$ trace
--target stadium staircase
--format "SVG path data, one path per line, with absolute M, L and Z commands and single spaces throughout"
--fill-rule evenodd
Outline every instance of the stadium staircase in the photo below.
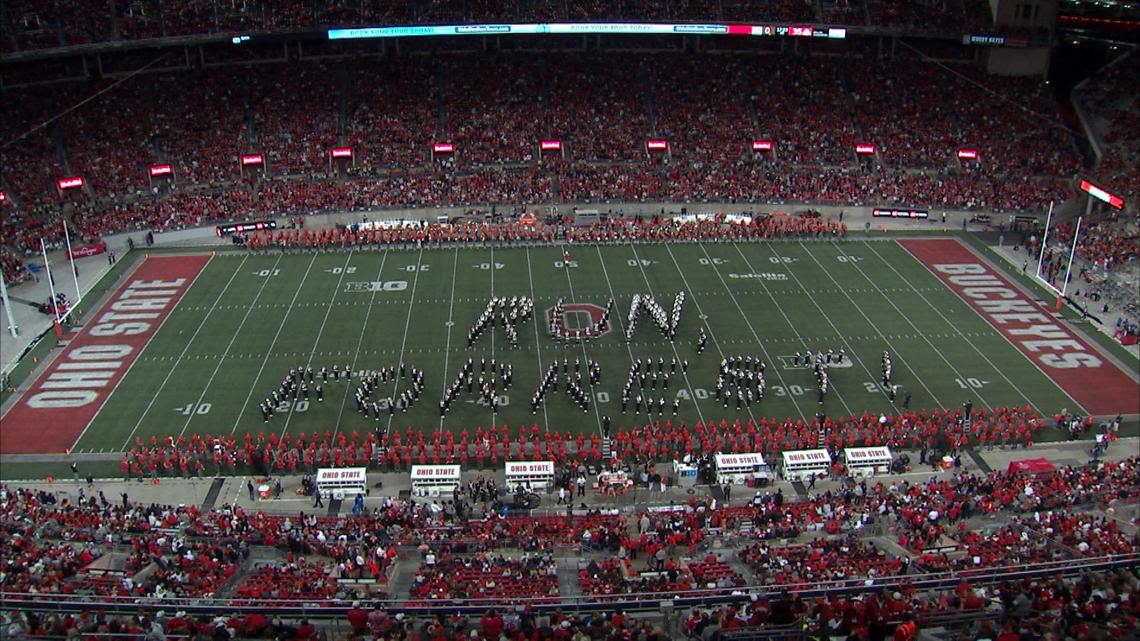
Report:
M 338 144 L 342 146 L 347 145 L 348 113 L 349 75 L 347 66 L 341 66 L 338 76 L 339 85 L 338 106 Z
M 442 83 L 443 82 L 438 67 L 433 66 L 430 72 L 430 92 L 434 94 L 436 114 L 436 130 L 435 134 L 437 140 L 446 140 L 449 138 L 448 133 L 448 116 Z
M 74 174 L 67 151 L 64 136 L 62 128 L 59 124 L 59 119 L 49 124 L 48 134 L 51 138 L 52 143 L 55 148 L 57 159 L 66 175 L 70 176 Z
M 410 596 L 410 590 L 419 567 L 419 553 L 414 546 L 402 546 L 397 549 L 399 555 L 387 586 L 389 598 L 399 601 L 407 601 Z
M 588 562 L 576 556 L 568 557 L 556 557 L 558 585 L 560 597 L 576 598 L 582 596 L 581 583 L 579 579 L 579 570 L 585 567 Z

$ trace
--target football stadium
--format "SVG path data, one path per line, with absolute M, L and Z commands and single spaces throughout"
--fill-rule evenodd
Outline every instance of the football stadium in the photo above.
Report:
M 7 0 L 0 8 L 0 261 L 3 266 L 0 458 L 0 639 L 392 641 L 1137 639 L 1140 628 L 1140 147 L 1140 10 L 1130 3 L 1044 0 L 529 0 L 435 1 Z

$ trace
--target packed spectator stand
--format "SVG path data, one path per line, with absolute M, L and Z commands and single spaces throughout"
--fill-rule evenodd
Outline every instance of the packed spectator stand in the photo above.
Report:
M 638 510 L 629 517 L 593 509 L 568 516 L 505 515 L 498 509 L 497 492 L 481 478 L 460 488 L 449 500 L 384 499 L 360 516 L 279 515 L 228 504 L 205 513 L 188 506 L 145 505 L 98 495 L 61 497 L 52 491 L 3 488 L 0 498 L 4 552 L 0 583 L 10 604 L 29 598 L 85 600 L 143 597 L 169 635 L 196 625 L 217 626 L 217 618 L 174 612 L 216 602 L 226 625 L 244 626 L 242 606 L 270 603 L 288 613 L 304 602 L 312 616 L 338 616 L 356 599 L 377 600 L 376 625 L 442 625 L 435 615 L 416 614 L 447 603 L 474 605 L 465 623 L 453 615 L 444 626 L 474 638 L 491 639 L 481 627 L 486 605 L 530 604 L 507 615 L 506 628 L 524 625 L 518 617 L 566 617 L 572 627 L 595 625 L 602 609 L 565 615 L 554 556 L 564 549 L 582 557 L 575 579 L 581 585 L 580 604 L 595 603 L 621 615 L 616 627 L 627 626 L 620 606 L 646 599 L 702 597 L 693 610 L 682 611 L 687 634 L 713 624 L 744 630 L 795 622 L 812 630 L 898 623 L 913 616 L 923 624 L 951 611 L 971 626 L 1032 625 L 1061 618 L 1066 626 L 1096 625 L 1124 630 L 1138 615 L 1136 557 L 1140 549 L 1134 526 L 1115 522 L 1104 509 L 1133 502 L 1140 496 L 1140 460 L 1061 468 L 1045 474 L 960 472 L 921 483 L 895 478 L 850 481 L 821 493 L 793 498 L 769 490 L 744 503 L 722 505 L 696 496 L 667 510 Z M 385 601 L 393 567 L 409 563 L 415 569 L 407 602 Z M 1078 575 L 1066 570 L 1065 563 L 1132 559 L 1131 569 Z M 1030 611 L 1023 600 L 1058 598 L 1061 593 L 1074 600 Z M 250 621 L 253 628 L 299 624 L 274 615 L 272 621 Z M 1037 579 L 1015 575 L 1040 565 L 1056 567 Z M 995 618 L 985 614 L 993 595 L 1001 595 L 1002 613 Z M 9 608 L 4 615 L 19 623 L 45 622 L 37 612 L 29 622 Z M 71 626 L 90 625 L 89 615 L 68 614 Z M 749 585 L 769 585 L 775 589 L 750 597 Z M 1119 588 L 1094 599 L 1095 585 Z M 308 638 L 294 629 L 285 638 Z
M 4 139 L 19 141 L 3 148 L 4 242 L 15 255 L 35 253 L 41 236 L 51 243 L 61 240 L 57 222 L 70 219 L 83 237 L 137 229 L 161 231 L 218 221 L 297 213 L 412 207 L 644 202 L 713 202 L 858 204 L 1033 212 L 1066 198 L 1079 163 L 1068 141 L 1053 134 L 1049 104 L 1040 86 L 1026 80 L 983 77 L 965 65 L 953 71 L 904 53 L 887 63 L 868 65 L 861 58 L 875 55 L 856 47 L 853 59 L 764 55 L 754 61 L 729 55 L 598 52 L 554 54 L 468 53 L 445 60 L 413 56 L 392 64 L 362 58 L 349 68 L 321 63 L 261 64 L 241 69 L 145 72 L 40 128 L 69 103 L 49 86 L 5 90 Z M 863 86 L 912 86 L 916 83 L 941 97 L 914 103 L 875 101 Z M 104 81 L 67 83 L 69 95 L 89 95 L 110 86 Z M 54 181 L 73 174 L 86 180 L 81 188 L 61 191 Z M 955 154 L 963 146 L 979 149 L 980 159 L 966 165 Z M 263 155 L 263 165 L 241 166 L 237 158 L 252 151 Z M 853 146 L 868 141 L 878 147 L 874 155 L 858 157 Z M 340 145 L 351 150 L 351 160 L 332 160 L 329 150 Z M 694 108 L 708 94 L 723 104 L 713 111 Z M 170 164 L 169 176 L 148 177 L 148 166 Z M 539 140 L 560 141 L 560 152 L 540 152 Z M 647 139 L 667 140 L 668 150 L 647 150 Z M 770 140 L 773 151 L 753 153 L 755 140 Z M 432 154 L 436 142 L 455 144 L 455 152 Z M 1008 103 L 1029 105 L 1030 115 L 1011 112 Z
M 909 205 L 987 210 L 1036 210 L 1067 197 L 1079 161 L 1067 142 L 1023 121 L 985 87 L 1054 118 L 1041 86 L 944 70 L 910 58 L 872 67 L 859 60 L 763 58 L 725 61 L 725 56 L 574 53 L 564 56 L 507 54 L 355 60 L 347 71 L 309 62 L 147 74 L 41 129 L 35 128 L 70 104 L 50 88 L 5 91 L 3 140 L 33 132 L 0 152 L 3 219 L 0 258 L 6 283 L 27 275 L 21 256 L 61 246 L 64 221 L 85 238 L 129 230 L 166 230 L 271 215 L 413 206 L 690 201 Z M 168 636 L 313 638 L 313 625 L 253 613 L 228 616 L 229 606 L 347 608 L 351 627 L 375 638 L 484 639 L 679 638 L 793 625 L 797 631 L 858 638 L 916 616 L 922 622 L 955 612 L 971 623 L 965 638 L 993 638 L 1003 631 L 1127 634 L 1140 618 L 1139 541 L 1093 510 L 1138 498 L 1137 459 L 1040 475 L 958 473 L 942 481 L 864 481 L 795 500 L 764 491 L 744 506 L 695 499 L 668 513 L 638 511 L 632 518 L 593 509 L 568 516 L 502 515 L 486 487 L 465 487 L 444 503 L 392 498 L 361 516 L 276 515 L 229 505 L 204 513 L 191 506 L 144 505 L 97 496 L 63 500 L 51 491 L 0 491 L 0 589 L 8 600 L 76 598 L 83 603 L 118 597 L 151 606 L 144 616 L 3 611 L 5 631 L 34 635 L 109 634 L 141 640 L 155 627 Z M 106 41 L 329 25 L 578 19 L 772 20 L 903 26 L 946 33 L 990 25 L 984 1 L 968 0 L 937 9 L 923 0 L 478 2 L 122 2 L 63 10 L 59 2 L 9 2 L 0 50 L 13 51 Z M 600 439 L 494 426 L 456 432 L 304 438 L 191 436 L 139 443 L 120 462 L 124 475 L 138 480 L 242 472 L 275 476 L 358 462 L 396 471 L 415 463 L 460 462 L 482 468 L 511 458 L 552 459 L 566 470 L 608 465 Z M 992 414 L 979 410 L 967 429 L 958 413 L 914 411 L 893 418 L 862 414 L 815 423 L 772 420 L 692 425 L 662 421 L 616 430 L 612 446 L 620 465 L 649 472 L 682 455 L 706 459 L 714 453 L 876 445 L 954 453 L 963 448 L 1030 445 L 1045 423 L 1027 408 L 999 408 Z M 828 219 L 771 216 L 746 225 L 614 221 L 577 228 L 569 223 L 431 226 L 408 230 L 292 229 L 248 237 L 253 250 L 423 242 L 672 241 L 698 238 L 842 237 L 846 227 Z M 728 604 L 694 607 L 678 633 L 624 614 L 617 604 L 680 595 L 717 596 Z M 997 578 L 1003 566 L 1105 558 L 1132 558 L 1130 568 L 1048 578 Z M 551 610 L 564 602 L 553 557 L 561 549 L 585 556 L 574 577 L 584 602 L 613 606 L 584 614 Z M 474 598 L 541 606 L 458 616 L 407 613 L 406 609 Z M 1082 244 L 1080 254 L 1107 266 L 1126 262 L 1136 255 L 1132 236 Z M 897 101 L 890 111 L 854 87 L 921 87 L 938 101 Z M 409 602 L 385 600 L 396 564 L 416 566 Z M 218 598 L 227 616 L 156 612 L 161 603 L 200 605 Z M 1127 148 L 1100 166 L 1114 180 L 1128 180 Z M 822 596 L 819 591 L 882 580 L 893 589 Z M 798 591 L 748 596 L 745 576 Z M 946 572 L 958 586 L 915 590 L 911 581 Z M 110 85 L 105 80 L 65 85 L 72 97 L 90 95 Z M 87 187 L 62 195 L 54 182 L 65 175 L 84 175 Z M 148 181 L 147 165 L 172 163 L 175 181 Z M 963 145 L 980 148 L 983 162 L 967 167 L 954 157 Z M 238 170 L 240 154 L 265 153 L 265 169 Z M 1010 521 L 988 533 L 971 529 L 980 514 Z M 565 144 L 565 155 L 543 156 L 536 143 L 549 137 Z M 328 150 L 340 144 L 354 149 L 351 164 L 334 164 Z M 856 159 L 853 146 L 870 139 L 880 148 L 869 161 Z M 669 153 L 650 155 L 644 141 L 657 135 L 669 141 Z M 775 154 L 753 154 L 749 144 L 760 137 L 775 141 Z M 958 554 L 927 551 L 949 537 L 962 544 Z M 459 153 L 433 158 L 433 142 L 454 142 Z M 983 614 L 998 599 L 1006 614 L 997 622 Z M 711 111 L 695 107 L 711 95 L 723 103 Z M 722 536 L 730 545 L 714 553 L 708 542 Z M 371 615 L 353 601 L 378 599 Z

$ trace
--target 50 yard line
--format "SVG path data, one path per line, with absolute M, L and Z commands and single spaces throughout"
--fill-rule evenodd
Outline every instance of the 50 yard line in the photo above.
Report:
M 494 249 L 493 241 L 490 245 L 490 297 L 494 300 L 494 276 L 495 272 Z M 495 335 L 494 318 L 492 318 L 491 337 L 491 360 L 495 363 Z M 491 425 L 495 424 L 497 413 L 497 403 L 495 403 L 493 398 L 490 404 L 491 416 Z M 494 377 L 495 373 L 491 371 L 492 383 L 492 390 L 495 389 Z
M 446 393 L 448 387 L 449 375 L 448 369 L 450 352 L 451 336 L 454 324 L 453 318 L 457 269 L 459 250 L 457 245 L 454 251 L 453 273 L 452 277 L 450 301 L 447 325 L 447 333 L 446 344 L 444 352 L 444 365 L 442 373 L 442 378 L 444 382 L 441 396 Z M 439 423 L 441 430 L 443 428 L 445 417 L 441 415 Z
M 597 396 L 593 382 L 587 377 L 589 387 L 590 399 L 590 404 L 593 408 L 599 432 L 599 434 L 603 434 L 601 416 L 597 406 Z M 576 299 L 570 274 L 570 267 L 569 262 L 564 261 L 562 268 L 565 272 L 570 291 L 571 303 L 576 304 Z M 583 357 L 586 361 L 587 368 L 591 359 L 590 358 L 586 348 L 586 340 L 579 341 Z M 567 248 L 563 245 L 562 249 L 564 254 L 569 252 Z M 567 396 L 569 399 L 569 388 L 567 388 Z M 567 384 L 570 382 L 567 377 Z M 540 371 L 539 376 L 543 373 Z

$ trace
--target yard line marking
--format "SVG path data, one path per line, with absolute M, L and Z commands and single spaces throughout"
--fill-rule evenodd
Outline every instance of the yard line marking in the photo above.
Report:
M 355 370 L 357 361 L 372 311 L 375 307 L 374 303 L 376 298 L 377 290 L 373 289 L 371 293 L 370 302 L 366 309 L 365 316 L 354 352 L 351 368 Z M 343 415 L 344 406 L 351 389 L 351 385 L 346 385 L 338 413 L 337 419 L 334 425 L 334 438 L 336 432 L 339 432 L 339 428 Z M 385 248 L 377 275 L 374 280 L 380 280 L 389 254 L 389 249 Z M 340 355 L 342 350 L 338 350 L 335 354 Z M 330 349 L 330 355 L 333 353 Z
M 539 312 L 536 304 L 535 305 L 532 314 L 536 343 L 536 356 L 538 367 L 538 376 L 541 377 L 544 371 L 541 350 L 541 343 L 538 318 Z M 531 259 L 528 245 L 525 250 L 527 259 L 528 273 L 532 302 L 536 303 Z M 544 425 L 546 432 L 550 431 L 549 427 L 550 423 L 546 405 L 546 398 L 542 399 L 542 409 L 544 417 Z
M 421 267 L 423 250 L 421 246 L 417 258 L 417 266 L 413 280 L 403 336 L 398 359 L 398 366 L 403 365 L 403 361 L 407 338 L 415 302 L 415 294 Z M 396 377 L 391 398 L 395 403 L 399 389 L 400 377 Z M 387 434 L 390 430 L 391 424 L 394 418 L 394 413 L 390 412 L 388 418 L 386 429 Z
M 687 373 L 683 368 L 682 375 L 686 387 L 689 391 L 691 402 L 696 409 L 699 420 L 704 423 L 705 419 L 696 395 Z M 636 246 L 630 240 L 629 245 L 639 269 L 650 295 L 653 295 L 652 289 L 642 262 L 636 250 Z M 675 358 L 678 362 L 684 362 L 676 348 L 675 341 L 668 341 Z
M 141 415 L 122 445 L 121 449 L 126 450 L 132 439 L 168 382 L 195 339 L 217 307 L 217 304 L 228 290 L 248 258 L 247 253 L 231 275 L 229 279 L 216 298 L 213 305 L 202 319 L 192 335 L 187 342 L 160 385 L 159 389 L 152 397 Z M 264 280 L 262 287 L 267 283 L 268 279 Z M 163 360 L 168 359 L 164 355 Z
M 954 374 L 959 378 L 963 378 L 962 374 L 951 364 L 942 352 L 935 347 L 928 337 L 925 336 L 910 319 L 910 317 L 902 313 L 892 298 L 880 292 L 880 294 L 911 327 L 928 345 L 941 359 Z M 849 260 L 849 264 L 853 267 L 878 291 L 878 284 L 865 273 L 857 262 Z M 907 279 L 897 272 L 894 267 L 885 261 L 877 252 L 873 247 L 866 247 L 882 261 L 898 276 L 905 282 Z M 986 400 L 979 390 L 975 390 L 980 401 L 988 408 L 992 408 L 991 404 Z M 843 256 L 847 256 L 846 250 L 834 243 L 833 244 Z M 920 292 L 919 294 L 935 312 L 940 314 L 937 309 L 928 302 Z M 939 400 L 935 397 L 936 402 L 945 407 Z M 900 354 L 899 356 L 901 362 L 903 360 Z
M 599 433 L 604 436 L 600 412 L 597 406 L 597 396 L 593 382 L 587 377 L 590 393 L 590 405 L 593 407 Z M 571 303 L 576 304 L 576 298 L 570 274 L 570 268 L 567 263 L 561 269 L 565 272 L 570 291 L 571 299 Z M 590 360 L 586 347 L 586 341 L 578 341 L 583 355 L 587 362 L 587 367 Z M 561 248 L 564 254 L 568 252 L 568 248 L 564 244 Z M 542 377 L 542 371 L 541 369 L 538 376 Z
M 791 328 L 802 346 L 811 354 L 811 351 L 802 335 L 783 309 L 783 305 L 772 305 L 779 311 L 781 315 Z M 751 274 L 756 272 L 751 263 L 742 251 L 737 243 L 733 242 L 733 246 L 741 257 Z M 833 385 L 832 387 L 835 394 L 846 409 L 847 414 L 852 414 L 851 406 L 847 403 L 838 387 Z M 807 296 L 826 319 L 827 317 L 815 302 L 814 298 L 809 292 Z M 798 276 L 797 278 L 789 265 L 786 270 L 799 285 L 800 283 Z M 775 256 L 779 257 L 770 243 L 768 246 Z M 761 280 L 761 285 L 766 289 L 767 285 Z M 794 295 L 798 292 L 789 291 L 789 293 Z M 832 323 L 832 328 L 838 331 Z M 829 317 L 827 322 L 831 323 Z M 711 265 L 715 268 L 717 266 Z
M 808 419 L 795 397 L 791 392 L 780 371 L 781 368 L 775 367 L 775 363 L 768 352 L 746 313 L 741 306 L 735 294 L 729 287 L 719 269 L 715 265 L 703 244 L 700 244 L 701 249 L 718 278 L 747 325 L 756 342 L 764 353 L 766 361 L 773 364 L 773 368 L 780 383 L 802 419 L 806 422 Z M 771 304 L 776 305 L 774 298 Z
M 815 298 L 806 288 L 792 269 L 788 267 L 787 272 L 808 296 L 809 299 L 819 312 L 820 316 L 824 318 L 837 335 L 837 340 L 843 344 L 849 352 L 849 356 L 853 361 L 857 361 L 872 382 L 879 379 L 869 369 L 840 330 L 817 302 Z M 819 263 L 812 251 L 800 241 L 800 246 L 811 258 L 818 265 Z M 897 411 L 897 407 L 894 401 L 891 400 L 888 393 L 881 386 L 878 386 L 883 393 L 888 402 Z M 773 245 L 768 245 L 769 250 L 778 260 L 782 259 L 782 255 L 778 253 Z M 829 294 L 839 290 L 831 290 L 826 290 Z M 744 258 L 747 265 L 748 259 Z M 748 268 L 752 270 L 750 263 Z M 738 253 L 741 250 L 737 247 Z M 742 259 L 744 256 L 742 252 Z
M 697 296 L 694 294 L 691 296 L 700 317 L 704 319 L 702 323 L 707 330 L 723 362 L 727 358 L 720 346 L 720 343 L 708 322 L 708 317 L 704 313 Z M 669 245 L 666 242 L 665 247 L 687 290 L 692 291 L 685 275 Z M 750 418 L 755 424 L 756 418 L 750 403 L 745 406 Z M 697 404 L 697 400 L 694 396 L 693 403 Z
M 495 272 L 494 249 L 494 244 L 490 244 L 490 297 L 494 299 L 494 276 Z M 490 333 L 491 345 L 491 360 L 495 363 L 496 333 L 493 320 Z M 495 424 L 497 412 L 497 402 L 491 402 L 489 408 L 491 412 L 491 425 Z M 496 384 L 494 380 L 494 374 L 493 371 L 491 377 L 493 392 L 496 388 Z
M 292 311 L 294 305 L 305 283 L 318 254 L 314 253 L 300 283 L 298 285 L 268 349 L 259 369 L 253 380 L 246 398 L 239 409 L 239 413 L 230 433 L 234 434 L 247 407 L 266 365 L 273 348 Z M 211 377 L 211 381 L 224 361 L 224 359 L 219 361 L 219 363 Z M 207 390 L 202 390 L 204 395 Z M 208 382 L 206 388 L 210 387 Z M 231 338 L 231 342 L 235 339 Z
M 336 287 L 326 308 L 326 312 L 323 318 L 317 334 L 305 365 L 306 368 L 310 367 L 321 337 L 325 328 L 334 303 L 341 289 L 341 286 L 348 267 L 353 255 L 355 248 L 351 248 L 349 252 L 344 265 L 341 269 Z M 281 432 L 281 437 L 285 436 L 296 406 L 296 402 L 290 404 L 289 411 L 286 416 L 284 425 Z M 301 372 L 301 377 L 305 373 Z
M 1019 393 L 1026 403 L 1032 405 L 1027 395 L 1022 391 L 1020 386 L 1014 384 L 1008 377 L 1005 372 L 990 360 L 986 354 L 975 345 L 973 341 L 966 340 L 966 343 L 995 371 L 1015 392 Z M 868 248 L 897 275 L 909 284 L 909 280 L 903 277 L 896 268 L 883 258 L 872 246 L 868 245 Z M 938 313 L 939 310 L 932 304 L 926 296 L 915 290 L 926 305 L 936 312 L 936 315 L 945 320 L 947 319 L 944 314 Z M 960 336 L 964 338 L 966 337 L 957 326 L 947 320 L 947 324 Z M 916 258 L 908 252 L 915 261 L 919 263 L 933 276 L 935 276 L 926 264 Z M 1076 403 L 1075 399 L 1068 395 L 1067 391 L 1062 388 L 1058 385 L 1057 387 L 1071 400 Z M 980 390 L 974 389 L 978 394 L 979 399 L 988 406 L 981 394 Z M 1051 377 L 1044 375 L 1049 380 L 1055 383 Z M 978 316 L 979 320 L 985 323 L 985 320 Z M 960 373 L 956 372 L 959 378 L 963 378 Z M 1027 359 L 1036 366 L 1037 364 L 1030 359 Z M 1043 407 L 1039 405 L 1036 407 Z
M 837 280 L 833 277 L 831 273 L 818 259 L 809 249 L 807 252 L 811 258 L 819 267 L 837 286 L 843 294 L 864 319 L 878 334 L 884 342 L 893 347 L 887 337 L 879 330 L 878 325 L 873 322 L 865 313 L 860 305 L 855 302 L 846 289 L 842 288 Z M 933 392 L 926 384 L 924 378 L 918 375 L 914 368 L 910 366 L 900 352 L 896 350 L 892 357 L 897 357 L 899 362 L 910 371 L 912 375 L 935 402 L 938 406 L 947 407 Z M 893 306 L 900 316 L 905 317 L 889 297 L 884 292 L 880 291 L 879 294 L 888 300 L 889 303 Z M 849 261 L 848 264 L 853 265 L 862 272 L 856 261 Z M 921 336 L 922 334 L 913 323 L 910 323 L 912 328 Z M 877 340 L 875 336 L 865 337 L 864 340 L 869 341 Z M 872 376 L 872 381 L 876 382 L 881 380 L 881 375 L 877 377 Z M 841 254 L 847 257 L 846 253 L 841 249 Z M 942 357 L 941 353 L 936 349 L 935 350 Z M 927 338 L 926 343 L 931 344 Z M 942 360 L 946 362 L 944 355 Z M 882 388 L 882 384 L 877 386 Z M 876 284 L 869 280 L 872 284 Z
M 597 250 L 598 255 L 611 297 L 614 301 L 614 309 L 618 323 L 621 329 L 621 336 L 624 337 L 626 332 L 622 315 L 617 308 L 616 297 L 612 286 L 612 282 L 608 274 L 608 270 L 605 265 L 604 259 L 599 246 L 595 246 Z M 683 373 L 690 396 L 690 400 L 697 409 L 698 415 L 703 423 L 703 417 L 697 402 L 698 401 L 688 380 L 687 373 Z M 625 342 L 625 346 L 630 360 L 631 366 L 635 359 L 629 342 Z M 682 360 L 674 347 L 674 354 L 679 364 Z M 641 346 L 640 342 L 635 344 Z M 639 394 L 641 388 L 639 386 Z
M 454 295 L 455 291 L 458 259 L 459 255 L 459 250 L 457 245 L 454 251 L 453 273 L 451 287 L 451 293 L 447 326 L 447 332 L 446 347 L 444 351 L 445 357 L 442 378 L 444 382 L 441 397 L 446 393 L 449 380 L 449 374 L 448 370 L 450 351 L 451 336 L 454 325 L 453 314 L 455 299 Z M 446 416 L 441 416 L 439 428 L 442 430 Z

